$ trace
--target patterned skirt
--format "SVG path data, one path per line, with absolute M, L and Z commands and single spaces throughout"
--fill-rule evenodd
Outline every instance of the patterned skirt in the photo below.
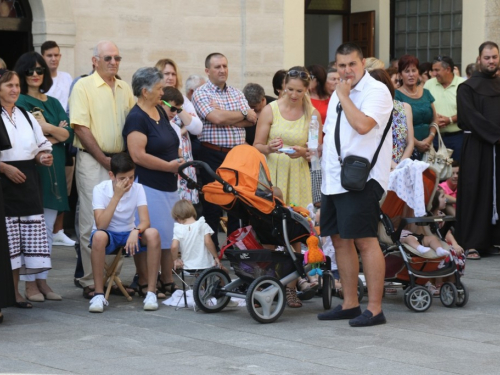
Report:
M 16 217 L 5 217 L 11 264 L 13 270 L 20 269 L 20 275 L 35 274 L 52 269 L 45 222 L 43 213 L 38 215 Z

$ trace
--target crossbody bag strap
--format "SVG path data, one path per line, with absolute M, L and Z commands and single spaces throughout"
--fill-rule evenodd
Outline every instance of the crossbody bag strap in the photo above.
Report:
M 340 137 L 340 122 L 342 110 L 342 107 L 340 101 L 339 101 L 337 105 L 336 112 L 337 110 L 337 117 L 335 133 L 335 145 L 338 156 L 338 160 L 342 166 L 341 150 Z
M 342 111 L 342 107 L 339 101 L 337 108 L 337 119 L 335 133 L 335 145 L 338 155 L 338 159 L 341 165 L 342 164 L 342 160 L 340 152 L 341 148 L 340 139 L 340 120 Z M 382 138 L 374 155 L 371 163 L 370 170 L 372 169 L 376 162 L 378 158 L 379 153 L 384 142 L 386 136 L 390 128 L 391 128 L 393 115 L 391 110 L 391 114 L 384 131 Z
M 370 170 L 372 169 L 376 162 L 378 158 L 379 153 L 383 144 L 387 134 L 390 128 L 391 128 L 393 116 L 392 111 L 391 109 L 391 114 L 383 134 L 382 138 L 378 147 L 375 153 L 371 163 L 371 167 Z

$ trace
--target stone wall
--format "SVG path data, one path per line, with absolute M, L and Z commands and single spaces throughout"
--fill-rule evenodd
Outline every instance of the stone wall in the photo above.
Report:
M 204 60 L 209 53 L 217 51 L 227 55 L 229 63 L 229 84 L 241 88 L 248 82 L 260 83 L 268 94 L 272 93 L 271 79 L 276 70 L 285 68 L 285 61 L 297 60 L 298 65 L 303 62 L 303 40 L 295 43 L 296 50 L 289 52 L 287 58 L 284 51 L 285 27 L 284 15 L 293 6 L 292 12 L 303 15 L 303 3 L 298 0 L 269 0 L 150 0 L 146 1 L 130 0 L 70 0 L 30 0 L 31 7 L 41 9 L 33 15 L 37 30 L 34 42 L 36 48 L 46 39 L 63 40 L 61 69 L 76 75 L 87 73 L 91 68 L 92 47 L 100 40 L 109 39 L 117 44 L 123 57 L 119 74 L 129 83 L 136 68 L 153 65 L 161 58 L 171 57 L 179 66 L 183 82 L 191 74 L 204 75 Z M 65 3 L 65 13 L 53 3 Z M 292 30 L 297 27 L 303 33 L 303 25 L 291 25 Z

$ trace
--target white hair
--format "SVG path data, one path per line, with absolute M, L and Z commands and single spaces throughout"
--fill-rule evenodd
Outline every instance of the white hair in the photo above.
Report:
M 101 40 L 103 41 L 99 41 L 95 46 L 93 50 L 93 56 L 95 57 L 99 57 L 99 50 L 101 46 L 101 45 L 109 43 L 114 45 L 117 49 L 118 48 L 116 44 L 114 42 L 107 40 Z
M 189 93 L 190 90 L 195 90 L 206 82 L 205 78 L 199 75 L 191 75 L 187 78 L 186 83 L 186 85 L 185 90 L 186 88 L 186 93 Z

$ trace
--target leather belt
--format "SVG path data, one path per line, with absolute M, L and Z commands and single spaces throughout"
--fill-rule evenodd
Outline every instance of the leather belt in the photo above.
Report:
M 206 142 L 201 142 L 201 145 L 207 148 L 217 151 L 225 153 L 227 153 L 233 149 L 219 146 Z
M 441 137 L 453 136 L 454 135 L 462 134 L 464 132 L 462 130 L 458 131 L 445 133 L 441 133 Z
M 107 157 L 111 157 L 117 154 L 118 153 L 111 153 L 103 152 L 103 154 Z M 88 151 L 82 148 L 78 148 L 78 150 L 86 153 L 91 154 Z

